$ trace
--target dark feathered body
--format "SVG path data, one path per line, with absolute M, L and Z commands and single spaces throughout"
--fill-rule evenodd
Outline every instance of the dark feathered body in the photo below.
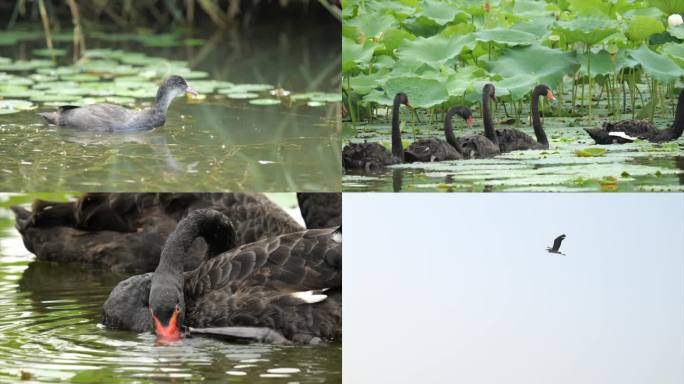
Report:
M 445 141 L 435 138 L 428 138 L 414 141 L 407 149 L 405 152 L 405 161 L 410 163 L 413 162 L 427 162 L 453 160 L 459 160 L 463 158 L 457 150 Z
M 351 143 L 345 146 L 342 151 L 343 165 L 344 169 L 357 169 L 370 170 L 383 168 L 388 165 L 400 163 L 404 162 L 404 152 L 401 139 L 400 124 L 399 117 L 401 104 L 410 106 L 407 95 L 403 91 L 396 94 L 393 102 L 391 124 L 392 128 L 391 135 L 391 153 L 378 143 L 373 142 L 369 143 Z
M 337 229 L 315 229 L 277 236 L 241 246 L 206 260 L 196 269 L 183 275 L 183 287 L 182 292 L 185 309 L 183 313 L 185 325 L 197 328 L 236 327 L 264 327 L 274 330 L 293 343 L 310 343 L 322 340 L 339 340 L 341 336 L 341 294 L 342 274 L 341 235 Z M 121 282 L 112 292 L 103 307 L 103 324 L 109 327 L 140 332 L 153 330 L 149 307 L 152 299 L 150 295 L 152 283 L 158 273 L 170 274 L 166 268 L 158 268 L 157 272 L 132 277 Z M 292 293 L 303 291 L 324 289 L 327 297 L 320 302 L 309 303 L 296 297 Z M 165 249 L 178 247 L 177 242 L 169 241 Z M 202 215 L 203 210 L 192 213 L 195 219 Z M 183 255 L 176 253 L 169 260 Z
M 519 150 L 541 149 L 545 149 L 543 145 L 536 142 L 534 138 L 519 130 L 511 128 L 506 128 L 504 129 L 496 129 L 497 138 L 501 152 L 509 152 Z
M 605 122 L 602 128 L 593 128 L 585 130 L 597 144 L 621 144 L 633 142 L 636 139 L 646 140 L 652 142 L 662 142 L 675 140 L 681 136 L 684 131 L 684 88 L 680 92 L 675 113 L 675 119 L 671 127 L 661 130 L 650 123 L 642 120 L 626 120 L 614 123 L 609 122 Z M 628 136 L 626 137 L 615 136 L 610 134 L 610 132 Z
M 384 168 L 385 166 L 400 163 L 399 159 L 395 158 L 385 147 L 378 143 L 374 142 L 368 142 L 364 143 L 351 143 L 345 146 L 342 151 L 343 165 L 345 169 L 355 169 L 372 170 Z
M 164 125 L 167 110 L 173 99 L 188 92 L 196 93 L 181 76 L 171 76 L 162 83 L 159 89 L 153 106 L 142 110 L 134 110 L 111 104 L 104 103 L 81 106 L 60 106 L 56 112 L 39 113 L 48 123 L 80 130 L 115 132 L 129 132 L 150 130 Z
M 341 193 L 297 193 L 300 212 L 306 224 L 306 229 L 328 228 L 342 226 L 342 197 Z
M 156 194 L 150 193 L 124 194 L 86 194 L 74 203 L 55 203 L 36 200 L 32 212 L 18 206 L 12 207 L 16 216 L 16 226 L 23 238 L 25 246 L 41 260 L 82 263 L 116 271 L 145 272 L 154 270 L 158 263 L 161 250 L 166 239 L 175 228 L 180 220 L 190 212 L 202 208 L 211 207 L 233 218 L 238 235 L 238 244 L 250 243 L 262 238 L 303 230 L 285 211 L 260 194 L 227 193 L 223 194 Z M 197 266 L 203 257 L 206 245 L 200 240 L 189 256 L 184 261 L 186 270 Z
M 473 135 L 468 135 L 456 137 L 455 141 L 460 152 L 465 159 L 477 159 L 493 157 L 501 153 L 499 147 L 493 143 L 485 136 L 481 134 L 471 134 Z

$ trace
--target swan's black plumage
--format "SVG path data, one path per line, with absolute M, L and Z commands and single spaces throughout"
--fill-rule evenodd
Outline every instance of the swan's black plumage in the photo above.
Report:
M 399 115 L 401 104 L 411 107 L 407 96 L 403 91 L 396 94 L 393 102 L 392 113 L 391 153 L 386 150 L 381 144 L 373 142 L 367 143 L 351 143 L 345 146 L 342 151 L 343 167 L 348 170 L 353 169 L 358 169 L 371 170 L 385 167 L 385 166 L 404 162 L 404 153 L 401 138 Z
M 508 152 L 518 150 L 541 149 L 548 149 L 549 145 L 548 139 L 541 124 L 538 105 L 540 96 L 545 96 L 551 100 L 556 100 L 552 92 L 548 86 L 542 84 L 535 87 L 532 92 L 531 109 L 532 119 L 532 123 L 536 139 L 519 130 L 511 128 L 499 129 L 494 130 L 495 135 L 492 135 L 493 125 L 491 117 L 491 112 L 489 108 L 489 99 L 494 98 L 495 92 L 495 87 L 491 84 L 486 84 L 483 88 L 483 116 L 485 123 L 485 131 L 487 136 L 493 143 L 498 144 L 501 152 Z
M 437 138 L 429 138 L 413 141 L 405 152 L 405 158 L 406 162 L 426 162 L 452 160 L 459 160 L 463 158 L 462 154 L 459 151 L 460 148 L 456 147 L 451 143 Z M 449 109 L 445 115 L 444 130 L 447 141 L 450 133 L 453 137 L 453 131 L 452 118 L 456 115 L 458 115 L 467 121 L 469 127 L 472 123 L 472 112 L 466 107 L 457 106 Z
M 16 216 L 16 226 L 23 238 L 25 246 L 41 260 L 84 263 L 100 268 L 130 272 L 147 272 L 155 269 L 165 240 L 184 216 L 197 209 L 211 207 L 232 218 L 238 235 L 237 244 L 243 244 L 285 233 L 301 231 L 302 227 L 298 224 L 284 211 L 261 194 L 227 193 L 206 194 L 150 193 L 99 193 L 84 195 L 75 202 L 58 203 L 35 200 L 31 212 L 19 206 L 12 207 Z M 186 270 L 195 268 L 203 257 L 206 245 L 200 240 L 184 259 Z
M 662 142 L 675 140 L 681 136 L 684 131 L 684 88 L 679 95 L 675 115 L 675 119 L 671 127 L 661 130 L 657 128 L 648 122 L 639 120 L 626 120 L 614 123 L 609 122 L 605 122 L 602 128 L 587 128 L 585 130 L 597 144 L 622 144 L 632 142 L 637 139 L 646 140 L 652 142 Z
M 132 277 L 117 285 L 103 306 L 103 324 L 109 327 L 143 332 L 153 329 L 150 311 L 166 325 L 176 304 L 180 304 L 182 317 L 179 325 L 206 329 L 238 327 L 269 328 L 293 343 L 315 343 L 322 340 L 339 340 L 341 336 L 341 294 L 342 272 L 341 235 L 338 229 L 313 229 L 268 238 L 227 251 L 203 261 L 197 269 L 183 273 L 179 267 L 189 246 L 198 235 L 211 243 L 215 232 L 228 233 L 234 231 L 229 219 L 212 209 L 201 209 L 190 213 L 178 226 L 165 245 L 161 260 L 156 272 Z M 309 303 L 292 293 L 309 290 L 324 290 L 325 297 L 321 302 Z
M 60 126 L 64 126 L 82 130 L 120 132 L 129 132 L 149 130 L 164 125 L 167 111 L 173 99 L 186 93 L 197 94 L 195 90 L 190 87 L 182 77 L 173 75 L 166 79 L 161 85 L 156 95 L 155 104 L 151 107 L 138 111 L 111 104 L 96 104 L 81 106 L 73 106 L 67 105 L 59 107 L 57 112 L 38 113 L 49 123 Z
M 341 221 L 342 209 L 342 197 L 341 193 L 297 193 L 298 202 L 301 215 L 304 220 L 307 229 L 326 228 L 337 227 L 342 225 Z

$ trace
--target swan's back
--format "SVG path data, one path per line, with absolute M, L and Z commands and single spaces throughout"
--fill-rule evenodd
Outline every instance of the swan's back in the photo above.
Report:
M 497 138 L 501 153 L 502 152 L 509 152 L 517 150 L 524 150 L 541 148 L 534 138 L 527 134 L 519 130 L 510 128 L 496 129 Z
M 462 155 L 467 159 L 484 158 L 489 158 L 500 154 L 499 146 L 491 142 L 486 136 L 479 134 L 471 134 L 473 135 L 460 136 L 455 139 Z
M 463 158 L 459 152 L 456 149 L 446 142 L 436 138 L 429 138 L 425 139 L 417 140 L 410 144 L 410 145 L 405 152 L 405 162 L 430 162 L 435 161 L 458 160 Z
M 351 143 L 344 147 L 342 153 L 344 169 L 361 169 L 370 170 L 379 169 L 389 165 L 398 163 L 397 159 L 393 157 L 389 151 L 385 147 L 378 143 L 374 142 L 368 143 Z

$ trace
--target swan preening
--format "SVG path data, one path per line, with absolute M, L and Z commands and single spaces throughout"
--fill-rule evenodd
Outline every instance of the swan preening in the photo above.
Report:
M 560 253 L 560 248 L 562 241 L 566 238 L 566 234 L 562 234 L 555 239 L 552 247 L 547 247 L 546 251 L 550 253 L 559 254 L 565 256 L 565 254 L 561 252 Z
M 410 107 L 407 94 L 401 92 L 396 94 L 392 109 L 392 148 L 391 153 L 378 143 L 351 143 L 344 147 L 342 155 L 344 169 L 363 169 L 368 170 L 381 168 L 388 165 L 406 162 L 425 162 L 493 157 L 503 152 L 533 149 L 547 149 L 549 145 L 548 140 L 541 124 L 539 113 L 538 98 L 544 96 L 551 100 L 556 100 L 550 87 L 542 84 L 535 87 L 532 92 L 531 112 L 535 138 L 515 129 L 494 129 L 489 102 L 496 99 L 494 84 L 484 84 L 482 93 L 483 105 L 482 105 L 484 128 L 483 134 L 473 134 L 456 137 L 453 132 L 452 118 L 457 115 L 464 119 L 468 127 L 472 126 L 473 118 L 470 109 L 463 106 L 455 106 L 449 109 L 445 115 L 444 128 L 445 139 L 431 138 L 416 140 L 404 151 L 402 145 L 399 117 L 399 106 L 404 104 Z
M 313 344 L 341 339 L 342 257 L 341 228 L 311 229 L 282 235 L 235 247 L 235 228 L 228 217 L 213 209 L 199 209 L 188 214 L 167 239 L 158 266 L 154 272 L 132 277 L 119 283 L 111 293 L 103 307 L 103 324 L 108 327 L 142 332 L 154 330 L 161 341 L 175 341 L 181 338 L 186 326 L 192 332 L 236 339 L 278 343 Z M 215 252 L 208 252 L 200 265 L 192 271 L 183 272 L 183 259 L 194 241 L 199 237 L 203 238 Z

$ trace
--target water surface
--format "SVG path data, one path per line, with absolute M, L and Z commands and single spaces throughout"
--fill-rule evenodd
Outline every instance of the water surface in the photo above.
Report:
M 128 276 L 109 272 L 93 270 L 86 267 L 34 261 L 34 256 L 26 251 L 19 235 L 13 227 L 13 218 L 7 209 L 2 208 L 0 218 L 0 382 L 15 382 L 21 379 L 42 382 L 168 382 L 172 379 L 190 379 L 194 381 L 250 383 L 339 383 L 341 375 L 341 344 L 322 346 L 278 346 L 259 344 L 233 344 L 206 338 L 188 338 L 172 345 L 156 346 L 154 335 L 104 329 L 99 324 L 102 304 L 114 286 Z

